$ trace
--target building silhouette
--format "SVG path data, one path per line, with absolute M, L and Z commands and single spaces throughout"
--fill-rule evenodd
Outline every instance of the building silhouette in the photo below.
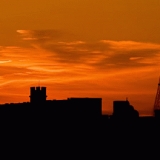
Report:
M 139 117 L 139 114 L 137 110 L 136 111 L 132 105 L 131 106 L 128 100 L 124 101 L 120 100 L 122 101 L 113 101 L 113 119 L 120 122 L 122 121 L 122 123 L 133 123 L 137 121 Z
M 46 93 L 46 87 L 41 87 L 37 86 L 39 87 L 30 87 L 30 97 L 29 95 L 30 99 L 30 103 L 34 103 L 32 104 L 37 103 L 41 103 L 39 104 L 44 103 L 46 102 L 46 96 L 47 98 Z

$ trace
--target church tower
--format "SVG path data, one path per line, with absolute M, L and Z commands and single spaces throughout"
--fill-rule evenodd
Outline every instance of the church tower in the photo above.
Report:
M 29 95 L 30 99 L 30 103 L 36 103 L 37 104 L 38 103 L 39 104 L 47 102 L 46 101 L 46 96 L 47 98 L 46 93 L 46 87 L 30 87 L 30 97 Z

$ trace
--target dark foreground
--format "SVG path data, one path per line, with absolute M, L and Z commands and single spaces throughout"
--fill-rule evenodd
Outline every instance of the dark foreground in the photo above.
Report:
M 160 158 L 160 122 L 153 117 L 142 117 L 136 120 L 132 121 L 125 119 L 114 119 L 107 117 L 109 116 L 95 117 L 64 116 L 51 116 L 47 113 L 46 115 L 41 113 L 35 113 L 27 115 L 21 115 L 11 116 L 11 114 L 1 116 L 0 122 L 1 134 L 1 147 L 3 148 L 0 152 L 7 151 L 6 157 L 11 154 L 13 157 L 16 156 L 23 158 L 27 158 L 58 159 L 66 159 L 70 158 L 75 159 L 112 159 L 110 158 L 117 159 L 125 158 L 130 159 L 143 159 L 141 158 L 155 159 L 155 157 Z

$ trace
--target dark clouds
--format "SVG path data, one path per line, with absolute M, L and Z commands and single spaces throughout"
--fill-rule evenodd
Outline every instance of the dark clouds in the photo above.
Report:
M 31 44 L 47 51 L 51 53 L 51 58 L 56 59 L 59 63 L 74 64 L 83 64 L 87 65 L 91 67 L 96 67 L 105 69 L 114 68 L 137 67 L 141 67 L 146 66 L 155 65 L 158 60 L 159 60 L 160 46 L 159 44 L 146 43 L 130 41 L 115 41 L 103 40 L 96 42 L 72 41 L 73 42 L 64 41 L 60 41 L 64 36 L 60 31 L 52 30 L 17 30 L 22 36 L 24 40 L 29 40 Z

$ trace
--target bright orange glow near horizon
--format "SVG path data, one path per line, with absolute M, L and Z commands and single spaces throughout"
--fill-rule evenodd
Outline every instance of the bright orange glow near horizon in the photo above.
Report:
M 102 0 L 98 1 L 94 0 L 92 2 L 88 0 L 77 1 L 69 0 L 41 1 L 35 0 L 34 2 L 30 0 L 26 0 L 22 2 L 17 2 L 14 0 L 7 2 L 2 0 L 0 20 L 1 24 L 0 37 L 0 103 L 11 103 L 29 101 L 29 92 L 30 87 L 39 85 L 47 87 L 47 99 L 65 99 L 71 97 L 98 97 L 102 98 L 103 104 L 103 112 L 112 113 L 112 104 L 114 100 L 124 100 L 128 98 L 131 104 L 138 110 L 141 115 L 146 114 L 152 114 L 153 107 L 160 73 L 160 29 L 160 16 L 160 2 L 156 0 L 137 1 L 133 0 L 125 1 L 116 0 L 108 1 Z

